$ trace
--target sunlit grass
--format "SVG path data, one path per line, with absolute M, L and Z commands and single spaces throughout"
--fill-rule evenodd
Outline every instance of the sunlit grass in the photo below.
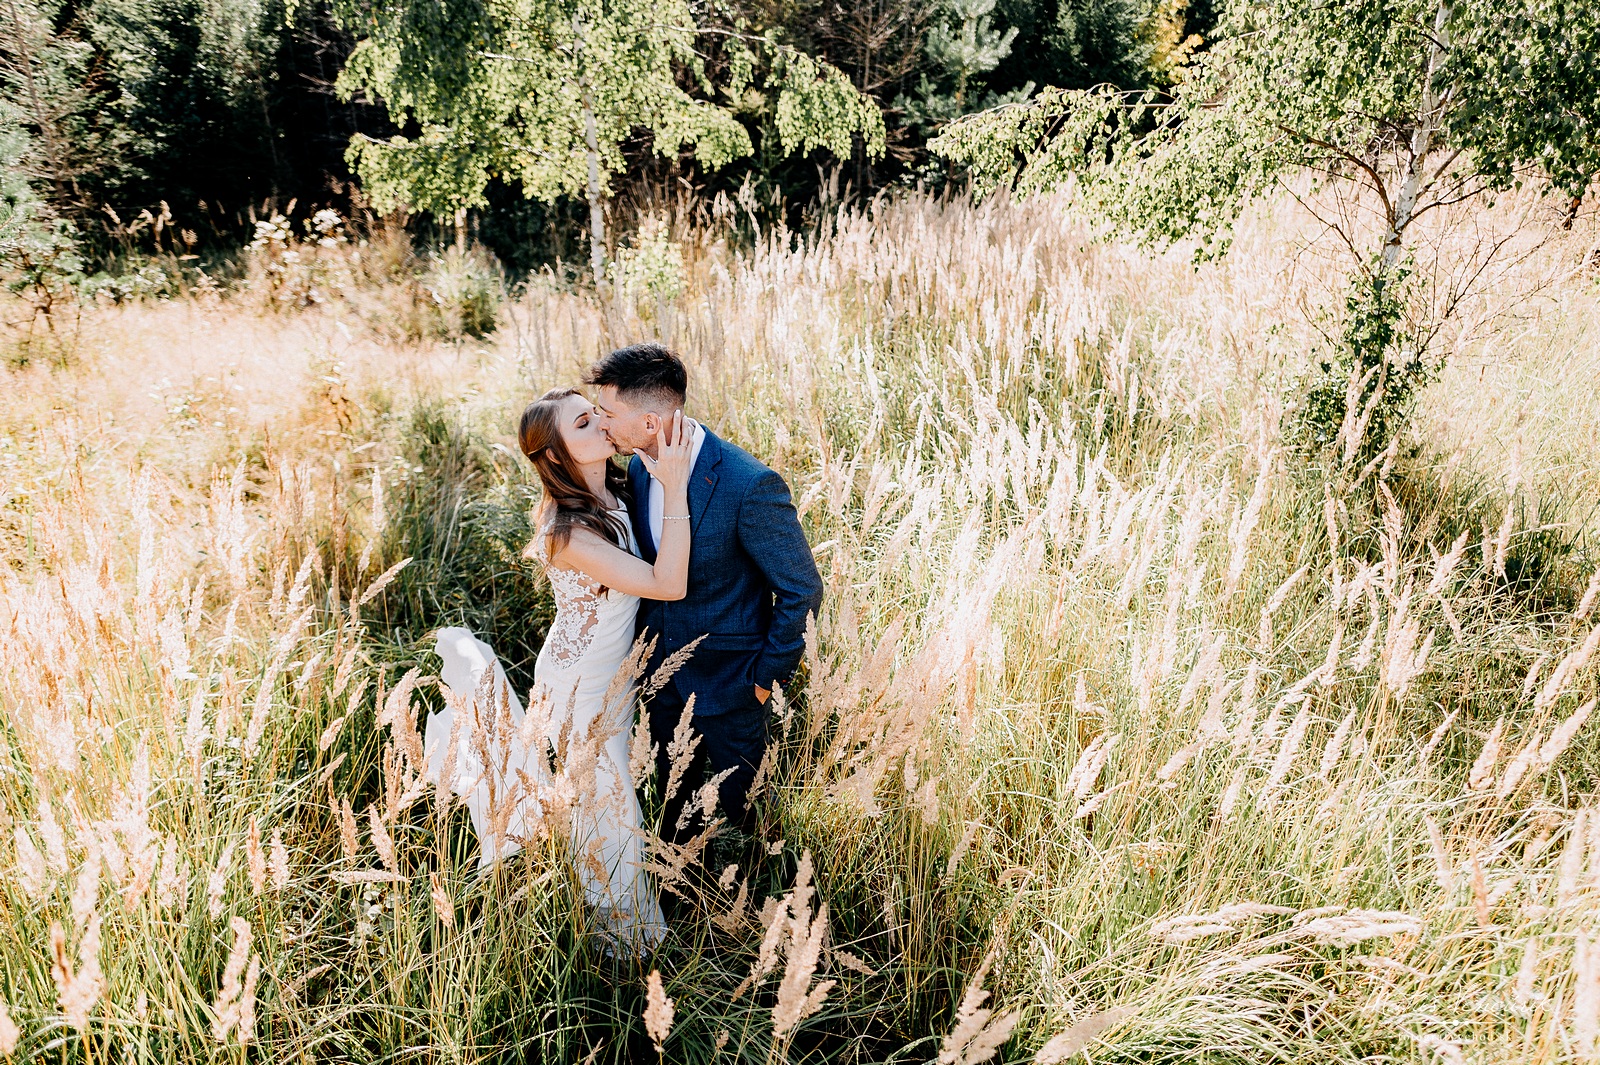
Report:
M 1600 753 L 1585 717 L 1596 690 L 1596 392 L 1596 281 L 1581 264 L 1590 220 L 1532 253 L 1475 305 L 1460 359 L 1424 397 L 1414 440 L 1383 469 L 1329 472 L 1284 449 L 1279 426 L 1316 338 L 1304 310 L 1337 289 L 1338 265 L 1295 250 L 1303 234 L 1285 213 L 1252 220 L 1222 265 L 1102 244 L 1057 201 L 973 206 L 913 199 L 839 216 L 818 235 L 767 234 L 743 251 L 680 228 L 687 273 L 680 297 L 611 306 L 541 283 L 508 304 L 493 338 L 447 343 L 371 327 L 390 301 L 371 274 L 326 263 L 327 302 L 265 311 L 251 294 L 89 310 L 70 365 L 11 371 L 0 405 L 0 652 L 4 657 L 1 1042 L 22 1060 L 652 1060 L 668 1014 L 646 1000 L 652 970 L 672 1005 L 665 1060 L 920 1061 L 1061 1060 L 1086 1048 L 1093 1061 L 1589 1060 L 1600 1032 L 1600 963 L 1588 921 L 1600 879 L 1600 817 L 1589 816 Z M 417 784 L 405 728 L 378 724 L 385 708 L 415 720 L 440 697 L 429 683 L 389 699 L 407 669 L 431 670 L 429 631 L 464 622 L 501 650 L 521 690 L 551 608 L 538 576 L 517 561 L 532 487 L 510 440 L 515 411 L 611 344 L 658 334 L 690 359 L 694 413 L 789 477 L 828 589 L 804 679 L 774 717 L 777 758 L 758 839 L 716 844 L 665 949 L 644 962 L 609 958 L 589 931 L 560 833 L 484 875 L 466 817 Z

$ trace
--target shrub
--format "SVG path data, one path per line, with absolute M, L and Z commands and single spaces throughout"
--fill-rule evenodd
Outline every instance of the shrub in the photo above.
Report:
M 1342 462 L 1363 464 L 1382 453 L 1404 427 L 1418 392 L 1437 375 L 1442 361 L 1428 354 L 1415 329 L 1408 327 L 1406 299 L 1410 272 L 1402 265 L 1387 280 L 1375 269 L 1352 279 L 1344 303 L 1344 322 L 1340 333 L 1315 360 L 1315 370 L 1290 427 L 1289 438 L 1303 450 L 1313 452 L 1334 451 Z
M 433 335 L 456 340 L 468 336 L 480 338 L 492 333 L 496 326 L 496 317 L 503 298 L 503 282 L 496 266 L 486 251 L 453 247 L 444 253 L 431 255 L 429 267 L 423 276 L 423 284 L 437 311 Z

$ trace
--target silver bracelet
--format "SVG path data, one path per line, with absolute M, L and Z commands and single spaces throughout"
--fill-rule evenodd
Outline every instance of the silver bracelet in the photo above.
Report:
M 689 515 L 663 515 L 663 520 L 683 520 L 687 521 L 691 519 Z

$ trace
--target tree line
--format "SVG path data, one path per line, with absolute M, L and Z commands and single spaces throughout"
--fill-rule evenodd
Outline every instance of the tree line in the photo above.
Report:
M 1166 84 L 1186 53 L 1205 42 L 1215 16 L 1204 0 L 916 0 L 726 0 L 672 4 L 431 0 L 0 0 L 0 197 L 70 232 L 90 259 L 122 251 L 190 251 L 241 244 L 262 212 L 350 206 L 358 174 L 384 208 L 406 205 L 425 223 L 453 224 L 461 211 L 505 260 L 527 267 L 589 212 L 588 148 L 567 159 L 567 135 L 555 130 L 586 76 L 599 95 L 597 152 L 605 191 L 757 186 L 762 199 L 808 200 L 823 168 L 838 167 L 857 190 L 947 179 L 950 168 L 927 154 L 926 141 L 955 117 L 1031 97 L 1039 86 L 1143 88 Z

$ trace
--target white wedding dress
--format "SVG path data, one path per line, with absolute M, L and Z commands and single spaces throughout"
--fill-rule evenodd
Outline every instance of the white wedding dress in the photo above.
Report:
M 451 789 L 464 800 L 482 845 L 481 866 L 487 866 L 558 826 L 567 833 L 578 876 L 608 938 L 637 953 L 658 943 L 666 930 L 655 889 L 643 865 L 640 811 L 629 766 L 636 689 L 633 676 L 621 676 L 632 649 L 638 597 L 601 587 L 583 573 L 548 566 L 542 529 L 529 553 L 545 563 L 556 603 L 556 617 L 535 663 L 532 713 L 524 711 L 491 648 L 462 627 L 440 629 L 436 645 L 448 706 L 427 719 L 424 738 L 430 780 L 437 784 L 448 769 Z M 630 550 L 638 554 L 625 508 L 614 512 L 628 528 Z

